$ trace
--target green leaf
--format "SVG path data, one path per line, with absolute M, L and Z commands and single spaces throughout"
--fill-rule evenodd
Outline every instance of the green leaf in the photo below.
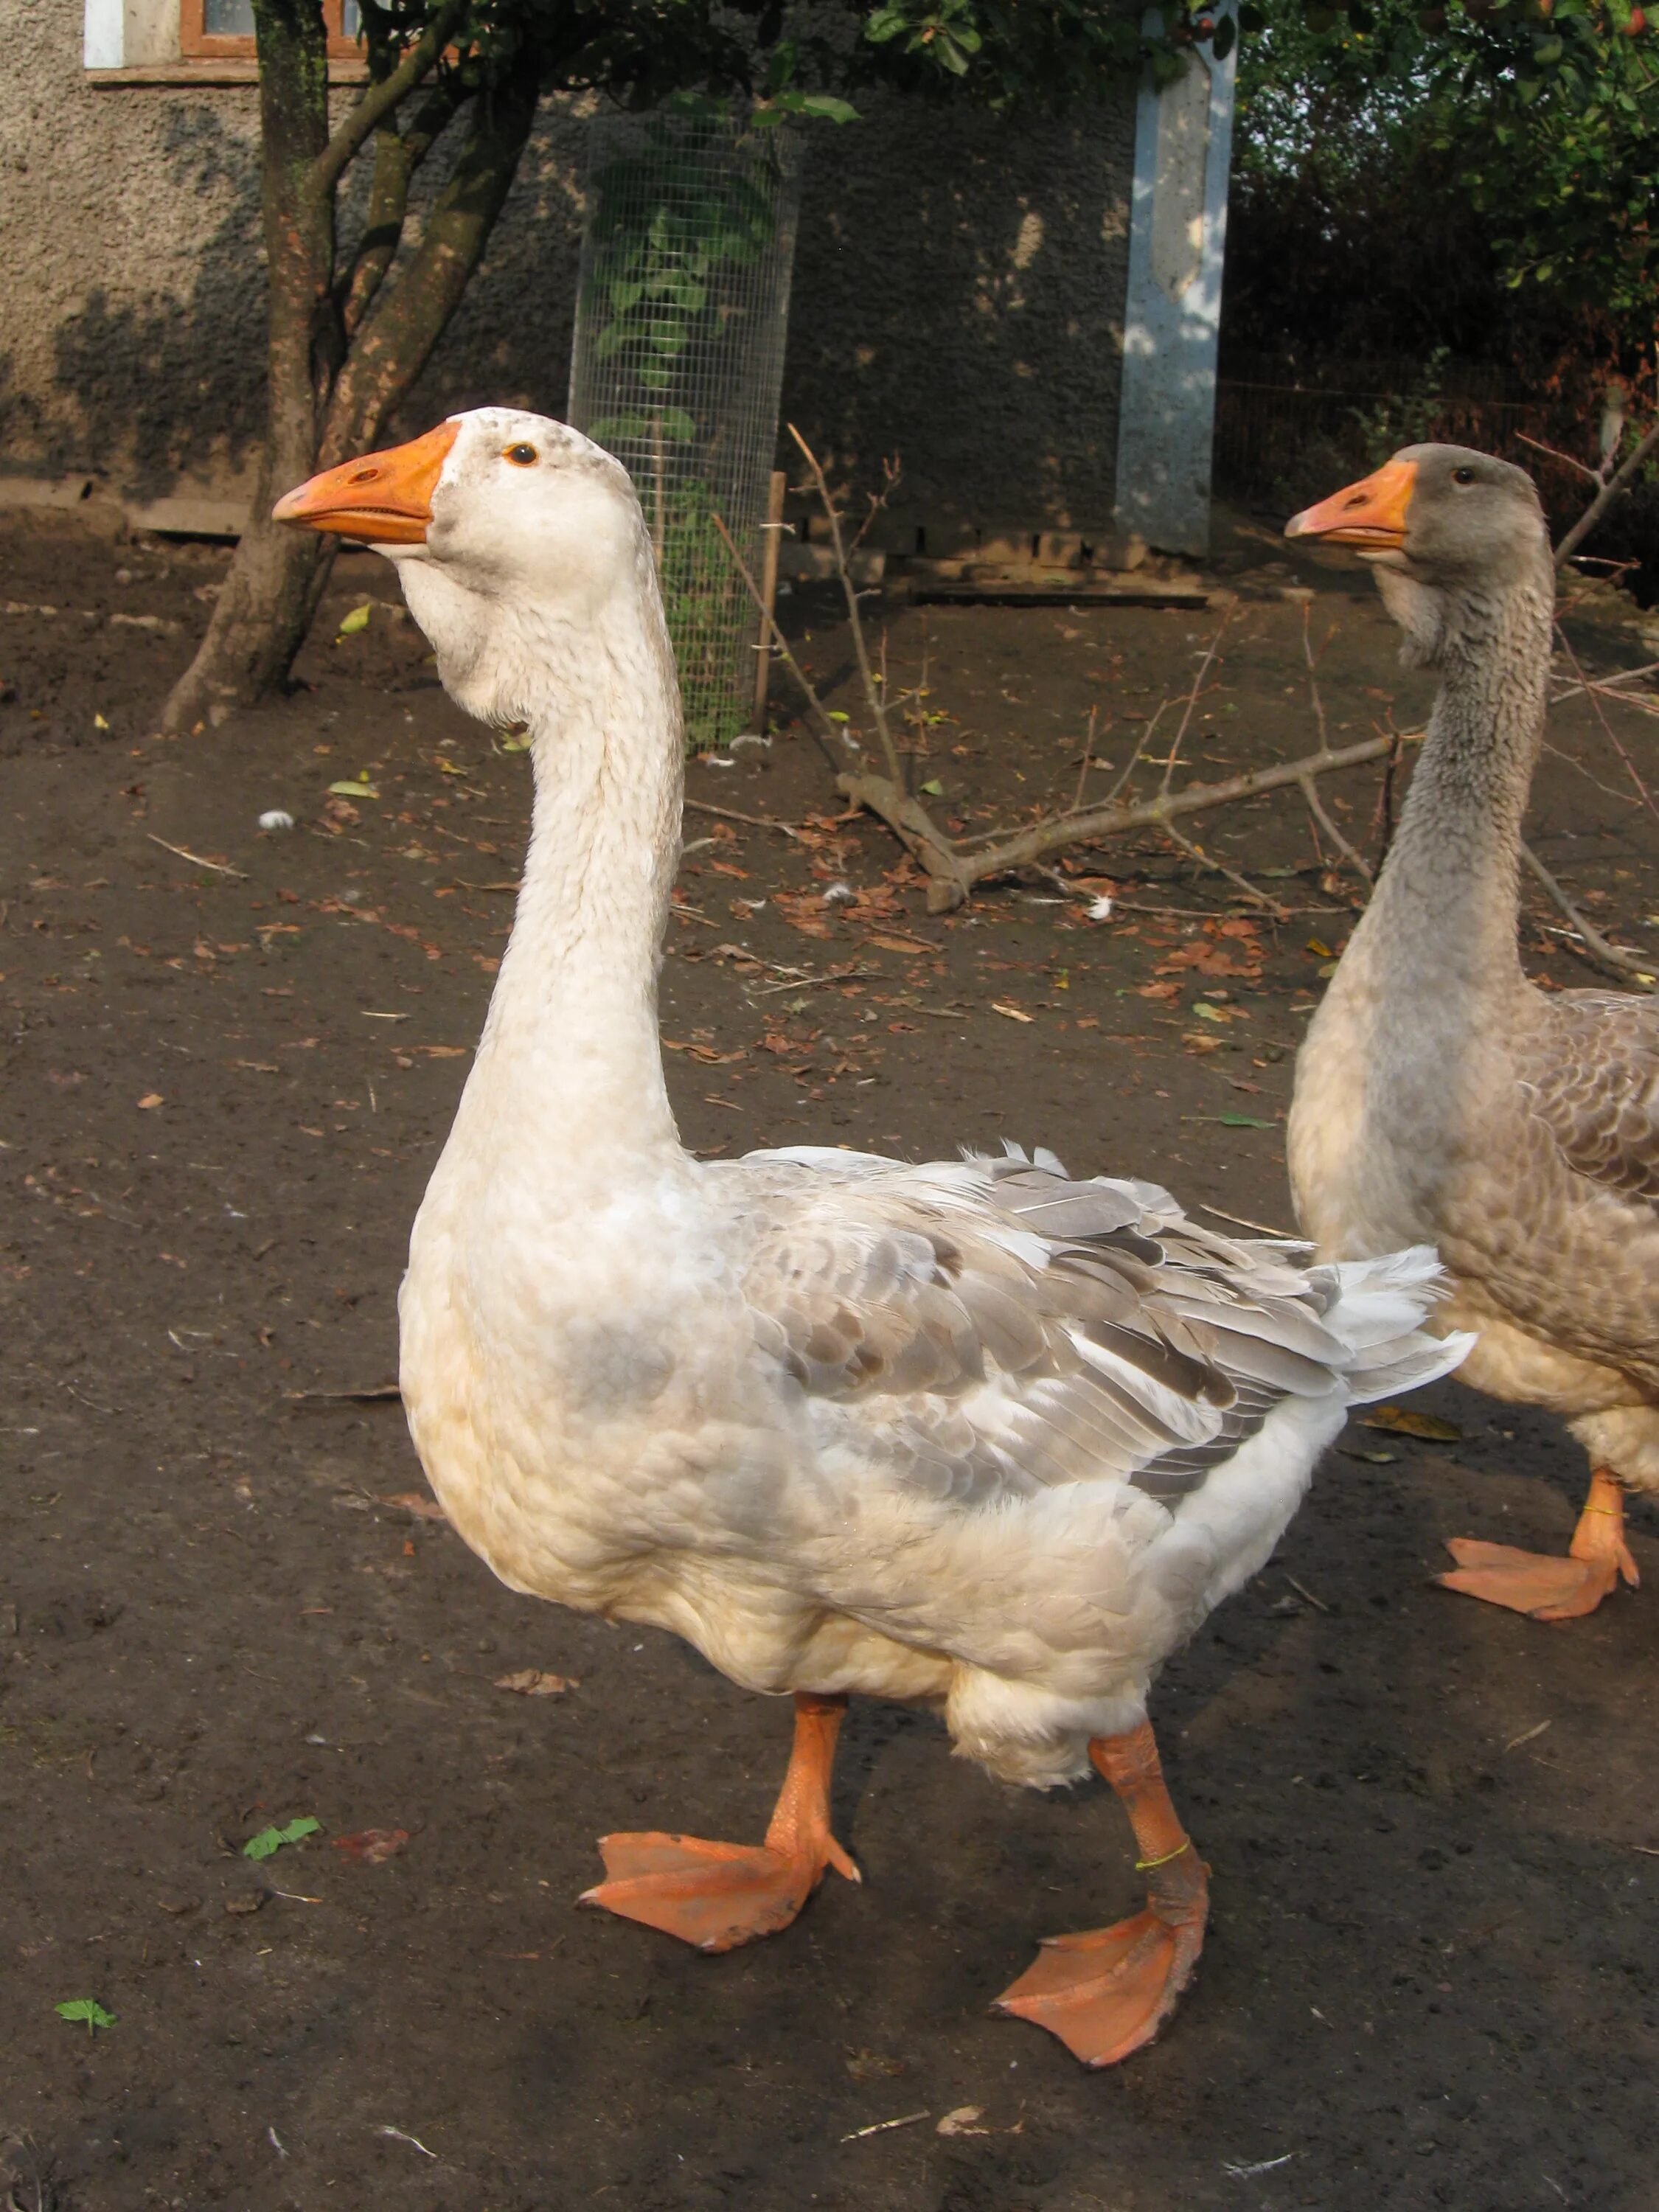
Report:
M 367 798 L 376 799 L 380 795 L 378 788 L 363 776 L 354 780 L 343 780 L 334 781 L 328 786 L 328 793 L 351 799 Z
M 270 1826 L 249 1838 L 242 1847 L 243 1855 L 256 1861 L 266 1860 L 285 1845 L 296 1843 L 320 1829 L 321 1822 L 313 1816 L 301 1816 L 291 1820 L 283 1826 Z
M 1269 1121 L 1239 1114 L 1228 1112 L 1214 1117 L 1218 1125 L 1230 1127 L 1270 1128 L 1275 1125 Z
M 83 1997 L 58 2002 L 55 2007 L 56 2013 L 65 2020 L 75 2023 L 86 2022 L 90 2035 L 100 2027 L 108 2028 L 116 2024 L 116 2016 L 109 2013 L 96 1999 Z
M 944 788 L 941 780 L 935 778 L 923 782 L 920 787 L 923 793 L 929 796 L 940 797 L 944 796 Z
M 838 124 L 845 124 L 859 119 L 859 112 L 848 101 L 830 94 L 790 92 L 780 95 L 780 105 L 787 107 L 789 112 L 807 117 L 815 117 Z
M 357 634 L 367 629 L 369 623 L 373 602 L 365 602 L 347 613 L 341 620 L 337 635 L 343 637 Z

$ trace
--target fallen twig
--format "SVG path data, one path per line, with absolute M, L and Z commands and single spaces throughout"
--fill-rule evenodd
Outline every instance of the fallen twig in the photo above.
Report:
M 1261 891 L 1239 872 L 1206 853 L 1196 842 L 1189 839 L 1170 822 L 1163 824 L 1164 834 L 1190 856 L 1201 869 L 1223 875 L 1262 910 L 1268 912 L 1277 920 L 1286 919 L 1286 910 L 1267 894 Z
M 228 865 L 216 862 L 173 844 L 153 833 L 145 833 L 150 841 L 192 865 L 240 880 L 247 880 L 246 872 Z
M 1654 971 L 1643 962 L 1643 957 L 1613 945 L 1589 922 L 1528 843 L 1522 841 L 1521 855 L 1537 880 L 1571 924 L 1592 962 L 1621 981 L 1633 980 L 1651 987 L 1656 980 Z
M 1038 823 L 976 853 L 964 853 L 938 832 L 919 807 L 908 812 L 903 793 L 888 780 L 867 772 L 837 776 L 837 791 L 887 821 L 929 873 L 928 910 L 938 913 L 960 905 L 975 883 L 1030 863 L 1068 845 L 1095 842 L 1140 828 L 1166 828 L 1171 820 L 1386 757 L 1395 741 L 1387 736 L 1310 755 L 1212 783 L 1196 784 L 1130 805 L 1105 805 Z
M 848 2142 L 880 2133 L 910 2125 L 927 2119 L 931 2116 L 928 2111 L 923 2110 L 853 2130 L 841 2138 L 842 2142 Z
M 307 1389 L 289 1391 L 283 1395 L 289 1402 L 301 1403 L 354 1402 L 366 1403 L 400 1399 L 401 1392 L 398 1383 L 390 1383 L 358 1389 Z
M 776 831 L 796 842 L 802 842 L 799 832 L 787 823 L 770 817 L 757 817 L 686 796 L 683 803 L 685 808 L 747 826 L 758 827 Z

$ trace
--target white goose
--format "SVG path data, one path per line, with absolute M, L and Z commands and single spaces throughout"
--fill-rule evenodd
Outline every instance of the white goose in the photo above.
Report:
M 1005 1778 L 1043 1788 L 1099 1769 L 1125 1804 L 1148 1881 L 1146 1909 L 1115 1928 L 1054 1939 L 1000 2001 L 1103 2066 L 1152 2039 L 1193 1972 L 1207 1911 L 1207 1877 L 1165 1791 L 1145 1706 L 1163 1661 L 1267 1559 L 1351 1403 L 1401 1390 L 1450 1369 L 1464 1346 L 1417 1333 L 1437 1291 L 1431 1253 L 1309 1268 L 1296 1250 L 1225 1239 L 1187 1220 L 1165 1192 L 1139 1181 L 1071 1181 L 1049 1154 L 913 1166 L 831 1149 L 785 1149 L 705 1164 L 682 1149 L 664 1086 L 654 985 L 678 850 L 683 744 L 675 677 L 647 534 L 626 474 L 604 451 L 552 420 L 483 408 L 401 447 L 326 471 L 280 501 L 277 518 L 368 540 L 391 556 L 451 696 L 486 723 L 528 725 L 536 781 L 532 831 L 514 928 L 454 1125 L 416 1220 L 401 1300 L 403 1389 L 416 1449 L 454 1527 L 511 1588 L 681 1634 L 739 1685 L 795 1696 L 795 1749 L 765 1843 L 756 1848 L 657 1832 L 603 1838 L 607 1877 L 587 1900 L 714 1951 L 777 1930 L 793 1918 L 829 1866 L 859 1879 L 828 1823 L 831 1757 L 849 1692 L 941 1707 L 957 1748 Z

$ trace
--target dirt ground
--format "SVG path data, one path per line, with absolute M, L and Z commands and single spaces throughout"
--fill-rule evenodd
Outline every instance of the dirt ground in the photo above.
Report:
M 395 1396 L 395 1297 L 408 1227 L 451 1115 L 510 920 L 529 769 L 449 707 L 382 565 L 343 562 L 293 697 L 180 744 L 145 734 L 204 618 L 222 552 L 12 526 L 0 544 L 0 996 L 7 1008 L 0 1729 L 6 1841 L 0 2166 L 22 2212 L 398 2206 L 402 2212 L 1291 2212 L 1291 2208 L 1651 2212 L 1657 2075 L 1659 1520 L 1638 1505 L 1632 1540 L 1650 1587 L 1549 1630 L 1428 1588 L 1450 1534 L 1564 1547 L 1586 1469 L 1556 1425 L 1445 1383 L 1418 1401 L 1462 1432 L 1437 1441 L 1353 1427 L 1270 1567 L 1170 1666 L 1154 1706 L 1173 1788 L 1216 1877 L 1203 1972 L 1163 2044 L 1104 2077 L 988 2006 L 1046 1933 L 1108 1921 L 1135 1896 L 1127 1829 L 1100 1787 L 1043 1800 L 953 1761 L 932 1717 L 866 1705 L 847 1726 L 835 1816 L 866 1884 L 830 1882 L 791 1932 L 719 1960 L 574 1906 L 605 1830 L 641 1824 L 757 1838 L 786 1755 L 787 1709 L 735 1691 L 668 1636 L 614 1628 L 509 1595 L 431 1517 Z M 1273 921 L 1156 838 L 1078 857 L 1072 879 L 1000 886 L 941 921 L 878 824 L 840 819 L 822 758 L 799 726 L 689 775 L 694 799 L 797 826 L 799 840 L 695 811 L 663 990 L 670 1074 L 687 1143 L 710 1152 L 812 1135 L 920 1157 L 1013 1137 L 1268 1225 L 1286 1222 L 1281 1134 L 1297 1038 L 1353 908 L 1284 795 L 1208 820 L 1197 833 L 1289 909 Z M 1070 791 L 1091 705 L 1106 787 L 1161 696 L 1186 687 L 1217 614 L 1065 609 L 889 611 L 895 687 L 928 668 L 924 779 L 941 813 L 971 826 Z M 1175 775 L 1226 773 L 1312 744 L 1301 639 L 1310 622 L 1334 741 L 1423 711 L 1364 579 L 1335 563 L 1293 570 L 1248 533 L 1235 542 L 1225 651 Z M 1534 812 L 1540 849 L 1623 941 L 1659 948 L 1654 827 L 1583 701 L 1559 710 Z M 789 620 L 834 706 L 859 720 L 845 637 L 824 600 L 797 594 Z M 1565 986 L 1595 979 L 1537 910 L 1527 929 L 1534 969 Z M 1349 836 L 1374 848 L 1377 775 L 1328 787 Z M 1599 666 L 1652 657 L 1607 619 L 1577 634 Z M 524 1668 L 570 1678 L 566 1693 L 532 1698 L 498 1686 Z M 307 1818 L 317 1829 L 257 1861 L 249 1838 Z M 96 2030 L 54 2009 L 85 1997 L 114 2016 Z M 368 626 L 335 641 L 339 617 L 372 599 Z

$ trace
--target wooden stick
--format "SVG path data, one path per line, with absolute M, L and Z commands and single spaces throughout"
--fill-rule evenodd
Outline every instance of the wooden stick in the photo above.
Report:
M 798 663 L 772 614 L 768 612 L 763 597 L 721 517 L 717 512 L 710 516 L 714 527 L 722 539 L 744 586 L 761 614 L 781 659 L 800 688 L 819 726 L 813 733 L 828 766 L 835 772 L 836 760 L 824 739 L 840 735 L 811 683 Z
M 762 602 L 753 706 L 753 725 L 757 734 L 764 734 L 772 656 L 771 635 L 775 611 L 787 473 L 775 471 L 771 474 L 762 570 Z

